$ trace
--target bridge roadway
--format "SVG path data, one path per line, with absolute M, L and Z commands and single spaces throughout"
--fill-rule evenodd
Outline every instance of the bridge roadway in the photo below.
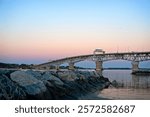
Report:
M 69 57 L 56 60 L 55 60 L 41 64 L 37 65 L 34 66 L 35 69 L 47 69 L 47 71 L 50 67 L 51 66 L 55 66 L 56 69 L 59 70 L 59 66 L 62 64 L 67 63 L 69 64 L 69 70 L 74 70 L 74 64 L 78 62 L 86 60 L 95 61 L 96 65 L 96 71 L 101 73 L 103 68 L 102 67 L 102 63 L 106 61 L 115 60 L 126 60 L 131 61 L 132 65 L 132 71 L 135 72 L 133 71 L 138 71 L 139 67 L 139 62 L 144 61 L 150 60 L 150 52 L 123 52 L 125 53 L 121 52 L 123 53 L 112 53 L 96 54 L 83 55 L 77 56 Z

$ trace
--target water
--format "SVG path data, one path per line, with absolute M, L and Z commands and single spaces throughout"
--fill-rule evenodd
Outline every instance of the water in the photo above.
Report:
M 131 74 L 131 70 L 104 70 L 103 72 L 103 76 L 109 78 L 110 81 L 116 80 L 119 84 L 121 86 L 117 88 L 113 87 L 112 86 L 107 89 L 102 90 L 99 95 L 100 97 L 112 99 L 128 99 L 143 100 L 150 99 L 150 75 L 133 75 Z

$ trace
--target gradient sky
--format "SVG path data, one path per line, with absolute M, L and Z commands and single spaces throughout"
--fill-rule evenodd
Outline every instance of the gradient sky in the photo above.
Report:
M 0 62 L 19 63 L 42 63 L 54 59 L 84 54 L 91 54 L 95 48 L 101 48 L 108 52 L 115 52 L 118 50 L 119 52 L 130 51 L 150 51 L 150 0 L 0 0 Z

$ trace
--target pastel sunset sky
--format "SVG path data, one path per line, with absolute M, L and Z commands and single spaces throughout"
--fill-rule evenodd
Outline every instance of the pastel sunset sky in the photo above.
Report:
M 0 0 L 0 62 L 19 63 L 40 63 L 45 62 L 49 60 L 85 54 L 92 54 L 94 49 L 101 48 L 107 52 L 117 52 L 117 49 L 119 52 L 136 51 L 150 51 L 150 0 Z

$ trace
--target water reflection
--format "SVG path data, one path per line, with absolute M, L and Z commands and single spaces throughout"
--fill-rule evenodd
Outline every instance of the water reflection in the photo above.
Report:
M 150 76 L 144 76 L 136 75 L 132 75 L 132 87 L 135 88 L 150 88 Z
M 150 75 L 133 75 L 131 74 L 131 70 L 105 70 L 104 72 L 103 70 L 103 75 L 108 78 L 109 78 L 110 82 L 111 81 L 117 80 L 116 81 L 119 85 L 119 87 L 109 87 L 108 89 L 104 89 L 101 93 L 100 91 L 100 96 L 107 98 L 114 99 L 150 99 Z

